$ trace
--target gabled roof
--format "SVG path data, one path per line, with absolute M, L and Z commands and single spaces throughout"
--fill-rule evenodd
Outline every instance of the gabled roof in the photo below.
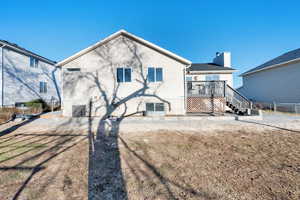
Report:
M 267 62 L 252 69 L 247 71 L 240 75 L 240 76 L 244 76 L 260 71 L 276 67 L 296 61 L 300 61 L 300 47 L 299 49 L 293 50 L 283 54 Z
M 98 42 L 93 45 L 90 46 L 67 58 L 57 63 L 57 66 L 62 66 L 85 54 L 91 51 L 108 42 L 116 38 L 121 35 L 125 36 L 137 42 L 142 44 L 159 52 L 180 62 L 186 64 L 191 64 L 191 61 L 188 60 L 173 53 L 154 44 L 141 38 L 134 35 L 124 30 L 121 30 L 117 32 Z
M 52 60 L 46 58 L 32 52 L 24 48 L 19 46 L 16 44 L 9 42 L 5 40 L 0 40 L 0 43 L 1 47 L 4 46 L 9 47 L 9 48 L 24 54 L 30 56 L 34 57 L 45 62 L 53 65 L 57 63 L 56 62 Z
M 215 72 L 228 73 L 238 71 L 235 69 L 218 65 L 214 63 L 193 63 L 188 69 L 189 72 Z

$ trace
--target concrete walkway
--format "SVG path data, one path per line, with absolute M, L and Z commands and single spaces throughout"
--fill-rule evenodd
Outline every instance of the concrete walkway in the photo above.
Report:
M 278 128 L 299 131 L 300 129 L 300 116 L 298 115 L 271 113 L 265 112 L 262 120 L 248 119 L 247 118 L 243 119 L 235 120 L 231 118 L 226 118 L 222 120 L 218 120 L 211 118 L 185 117 L 171 117 L 163 119 L 161 118 L 150 118 L 152 119 L 138 117 L 125 119 L 120 125 L 120 132 L 143 132 L 159 130 L 191 131 L 200 132 L 198 131 L 215 130 L 221 131 L 225 129 L 229 130 L 248 129 L 246 128 L 263 129 Z M 59 117 L 57 118 L 42 118 L 36 119 L 26 124 L 26 130 L 71 130 L 86 131 L 90 128 L 96 131 L 100 123 L 100 118 L 94 118 L 90 123 L 88 118 L 63 118 Z M 2 131 L 17 124 L 13 122 L 0 126 L 0 131 Z M 21 126 L 17 129 L 23 129 Z

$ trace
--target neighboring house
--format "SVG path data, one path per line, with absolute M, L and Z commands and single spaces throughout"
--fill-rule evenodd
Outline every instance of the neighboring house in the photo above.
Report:
M 257 102 L 264 102 L 299 103 L 300 101 L 300 48 L 281 55 L 240 75 L 243 77 L 243 86 L 237 89 L 240 92 L 250 99 Z
M 234 69 L 230 68 L 230 54 L 227 53 L 218 55 L 215 60 L 215 64 L 206 64 L 204 71 L 202 64 L 194 64 L 190 61 L 143 39 L 125 31 L 121 30 L 93 45 L 58 63 L 57 66 L 62 67 L 63 75 L 62 100 L 63 116 L 84 116 L 88 115 L 99 116 L 103 114 L 125 116 L 141 113 L 152 115 L 184 115 L 191 112 L 192 113 L 205 111 L 205 109 L 200 109 L 202 98 L 208 98 L 209 100 L 208 104 L 214 104 L 214 98 L 209 98 L 208 94 L 213 91 L 219 93 L 214 97 L 219 98 L 216 106 L 212 106 L 214 112 L 214 107 L 222 107 L 221 111 L 224 112 L 228 102 L 225 99 L 225 92 L 228 84 L 232 86 L 232 73 Z M 202 87 L 197 89 L 190 88 L 188 83 L 185 79 L 186 75 L 188 80 L 190 76 L 198 76 L 202 80 L 202 76 L 207 76 L 207 84 Z M 193 101 L 192 105 L 198 107 L 190 110 L 188 97 L 191 90 L 193 91 Z M 212 81 L 215 79 L 220 79 L 217 81 Z M 232 96 L 231 92 L 227 93 Z
M 60 101 L 60 69 L 55 66 L 55 62 L 31 52 L 12 43 L 0 39 L 0 106 L 13 106 L 18 103 L 26 102 L 37 99 L 42 99 L 46 101 L 54 100 L 56 101 Z

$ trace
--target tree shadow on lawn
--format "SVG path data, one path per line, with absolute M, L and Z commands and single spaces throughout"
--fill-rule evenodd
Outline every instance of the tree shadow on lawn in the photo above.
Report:
M 111 118 L 104 120 L 100 120 L 95 135 L 92 130 L 93 119 L 89 116 L 89 142 L 90 146 L 89 161 L 89 200 L 107 199 L 122 200 L 128 199 L 128 190 L 126 187 L 126 180 L 122 171 L 120 145 L 129 153 L 129 159 L 123 158 L 125 163 L 129 168 L 129 176 L 134 176 L 136 181 L 137 188 L 130 188 L 131 191 L 136 189 L 136 192 L 143 190 L 146 181 L 148 185 L 154 185 L 156 180 L 160 181 L 158 187 L 162 187 L 167 192 L 163 194 L 167 199 L 180 199 L 177 193 L 172 189 L 176 188 L 181 191 L 186 195 L 196 198 L 199 197 L 207 199 L 219 199 L 218 195 L 214 194 L 210 194 L 198 188 L 196 190 L 190 185 L 182 180 L 178 182 L 171 180 L 160 173 L 158 168 L 139 155 L 133 150 L 130 147 L 123 138 L 119 136 L 120 126 L 121 122 L 126 118 Z M 146 199 L 154 199 L 162 196 L 161 192 L 154 191 L 153 192 L 142 197 Z M 147 169 L 147 170 L 139 168 L 142 163 Z M 143 198 L 138 196 L 135 198 Z
M 35 120 L 39 118 L 39 116 L 36 116 L 32 118 L 24 121 L 18 124 L 14 125 L 13 126 L 6 129 L 0 132 L 0 137 L 4 136 L 12 132 L 17 130 L 19 128 L 30 123 Z
M 89 167 L 89 175 L 88 179 L 89 185 L 89 199 L 127 199 L 126 186 L 125 186 L 121 169 L 120 154 L 118 146 L 118 138 L 117 134 L 111 134 L 113 133 L 106 134 L 103 130 L 108 120 L 104 121 L 101 121 L 97 132 L 96 138 L 91 134 L 89 138 L 90 144 Z
M 104 44 L 91 52 L 94 62 L 94 66 L 79 66 L 87 69 L 77 72 L 65 71 L 63 75 L 63 81 L 64 101 L 69 105 L 83 105 L 86 109 L 80 112 L 84 113 L 88 118 L 89 155 L 88 184 L 88 200 L 99 200 L 112 199 L 119 200 L 128 199 L 128 195 L 121 164 L 121 159 L 119 129 L 120 125 L 125 118 L 138 113 L 144 113 L 147 103 L 159 103 L 165 106 L 164 111 L 171 110 L 171 102 L 164 98 L 160 89 L 165 84 L 164 80 L 153 83 L 149 79 L 149 70 L 147 62 L 152 59 L 144 50 L 141 45 L 124 36 L 120 36 L 114 40 Z M 196 192 L 194 189 L 181 187 L 182 183 L 175 183 L 162 176 L 154 166 L 142 159 L 140 159 L 154 174 L 160 182 L 161 185 L 167 189 L 169 199 L 177 199 L 176 196 L 169 186 L 170 183 L 190 192 L 203 197 L 208 197 L 208 195 Z M 101 116 L 95 127 L 94 132 L 93 126 L 95 118 L 92 116 Z M 72 108 L 72 112 L 76 114 L 76 108 Z M 133 84 L 123 84 L 126 82 L 134 82 Z M 129 68 L 118 68 L 121 66 L 126 66 Z M 131 156 L 138 157 L 133 152 Z M 124 139 L 121 145 L 125 145 Z M 124 90 L 125 85 L 128 89 Z M 137 191 L 142 188 L 136 188 Z M 124 77 L 120 74 L 124 73 Z M 131 167 L 139 167 L 131 165 Z
M 22 141 L 22 137 L 26 137 L 31 136 L 29 142 L 27 142 L 18 146 L 15 145 L 17 142 L 5 146 L 8 148 L 13 148 L 8 151 L 0 152 L 2 156 L 9 153 L 16 151 L 13 155 L 1 160 L 0 163 L 0 172 L 11 171 L 10 173 L 26 172 L 30 173 L 26 179 L 23 182 L 11 199 L 15 200 L 20 198 L 21 195 L 25 188 L 29 186 L 30 182 L 36 174 L 37 174 L 41 171 L 46 169 L 49 161 L 50 161 L 59 155 L 69 150 L 80 143 L 87 139 L 87 135 L 79 134 L 68 133 L 62 134 L 58 131 L 54 131 L 56 132 L 50 134 L 36 133 L 32 133 L 28 134 L 24 133 L 16 134 L 20 140 L 19 142 L 23 142 L 28 141 L 28 138 Z M 26 149 L 18 154 L 17 150 L 24 148 Z M 46 188 L 46 185 L 40 185 L 39 188 Z M 15 164 L 6 165 L 7 162 Z M 42 195 L 37 192 L 36 191 L 37 195 Z M 32 165 L 33 162 L 38 162 Z M 54 177 L 50 178 L 48 179 L 54 179 Z M 35 138 L 39 138 L 36 141 Z
M 203 191 L 199 188 L 194 188 L 188 183 L 183 180 L 179 180 L 175 181 L 170 179 L 161 173 L 159 168 L 154 165 L 141 156 L 127 144 L 125 140 L 121 136 L 120 139 L 121 143 L 125 149 L 128 153 L 128 159 L 125 159 L 125 163 L 129 168 L 129 170 L 138 182 L 137 185 L 139 186 L 138 190 L 142 190 L 146 186 L 154 186 L 153 191 L 148 194 L 142 198 L 149 199 L 154 199 L 159 198 L 163 196 L 167 199 L 187 199 L 189 198 L 220 199 L 220 196 L 214 193 L 210 193 Z M 146 169 L 142 168 L 141 165 L 146 167 Z M 160 183 L 157 186 L 156 180 Z M 158 188 L 164 188 L 162 190 Z M 169 170 L 174 170 L 173 168 Z M 180 194 L 177 192 L 180 191 Z

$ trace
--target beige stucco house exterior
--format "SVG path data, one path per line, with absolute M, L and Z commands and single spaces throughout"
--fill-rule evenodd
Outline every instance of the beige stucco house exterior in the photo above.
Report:
M 57 66 L 62 67 L 63 74 L 62 95 L 63 116 L 84 116 L 88 115 L 97 116 L 107 115 L 112 116 L 126 116 L 134 114 L 161 115 L 185 115 L 187 112 L 186 98 L 187 90 L 186 83 L 190 76 L 196 76 L 191 79 L 204 79 L 208 75 L 214 75 L 210 80 L 217 75 L 219 80 L 224 80 L 228 85 L 232 86 L 232 72 L 235 71 L 230 66 L 230 54 L 226 53 L 218 54 L 210 69 L 203 71 L 197 66 L 200 64 L 192 64 L 192 62 L 126 31 L 121 30 L 97 43 L 58 63 Z
M 63 68 L 63 93 L 62 97 L 63 115 L 68 116 L 73 116 L 77 106 L 86 107 L 84 112 L 88 112 L 89 101 L 93 101 L 91 115 L 99 115 L 108 112 L 108 106 L 120 102 L 124 102 L 115 109 L 112 115 L 140 113 L 146 110 L 146 105 L 149 111 L 171 115 L 181 115 L 185 114 L 184 96 L 185 92 L 184 85 L 184 80 L 185 68 L 191 64 L 190 61 L 174 54 L 128 32 L 122 30 L 57 64 Z M 152 76 L 150 78 L 155 80 L 148 80 L 149 69 Z

